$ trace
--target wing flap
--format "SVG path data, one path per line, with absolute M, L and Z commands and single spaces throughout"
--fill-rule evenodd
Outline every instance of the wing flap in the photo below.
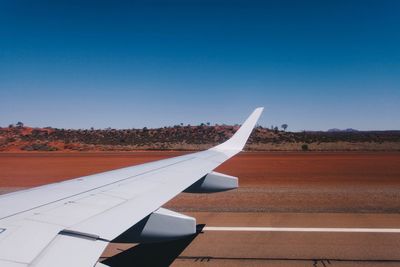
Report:
M 30 266 L 35 267 L 52 267 L 56 266 L 59 267 L 84 267 L 93 266 L 97 261 L 99 257 L 108 244 L 108 242 L 97 239 L 85 238 L 61 234 L 58 234 L 54 240 L 49 244 L 33 262 Z
M 33 261 L 38 254 L 50 243 L 62 228 L 57 225 L 29 220 L 23 220 L 11 225 L 7 226 L 6 230 L 0 235 L 0 260 L 24 264 L 28 264 Z

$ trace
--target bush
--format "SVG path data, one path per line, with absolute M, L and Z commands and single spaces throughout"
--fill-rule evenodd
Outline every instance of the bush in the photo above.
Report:
M 20 149 L 27 151 L 56 151 L 59 150 L 55 147 L 53 147 L 48 144 L 35 143 L 33 144 L 24 146 Z
M 304 151 L 308 151 L 309 149 L 307 144 L 303 144 L 301 147 L 302 150 Z

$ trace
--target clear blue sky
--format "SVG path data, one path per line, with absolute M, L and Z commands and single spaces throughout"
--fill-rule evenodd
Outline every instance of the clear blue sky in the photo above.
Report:
M 20 121 L 33 126 L 50 126 L 64 128 L 107 128 L 156 127 L 182 123 L 197 124 L 204 122 L 233 124 L 240 123 L 256 106 L 266 106 L 260 125 L 266 126 L 288 124 L 290 130 L 325 130 L 330 128 L 385 129 L 400 129 L 400 1 L 364 0 L 299 1 L 295 0 L 257 1 L 186 0 L 172 1 L 0 1 L 0 126 Z

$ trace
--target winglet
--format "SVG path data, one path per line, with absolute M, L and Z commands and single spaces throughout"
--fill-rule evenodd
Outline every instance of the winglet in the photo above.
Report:
M 228 140 L 223 143 L 212 148 L 214 150 L 225 151 L 223 150 L 237 151 L 241 151 L 244 147 L 250 135 L 260 116 L 263 111 L 264 107 L 260 107 L 255 109 L 252 113 L 242 125 L 236 133 Z

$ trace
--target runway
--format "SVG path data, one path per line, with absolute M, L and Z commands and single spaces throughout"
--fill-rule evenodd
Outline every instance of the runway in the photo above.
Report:
M 199 234 L 174 262 L 173 266 L 201 265 L 208 266 L 400 266 L 400 215 L 370 214 L 307 214 L 293 214 L 277 213 L 273 214 L 259 213 L 193 213 L 189 214 L 197 217 L 199 223 L 206 222 L 202 234 Z
M 117 266 L 130 266 L 122 263 L 134 263 L 149 266 L 166 266 L 162 264 L 169 261 L 174 266 L 326 266 L 400 266 L 400 214 L 350 214 L 320 213 L 316 214 L 292 213 L 279 213 L 205 212 L 185 213 L 196 218 L 201 227 L 198 235 L 185 241 L 180 241 L 161 244 L 136 245 L 132 244 L 112 244 L 104 254 L 105 258 L 115 255 Z M 177 258 L 168 258 L 175 253 Z M 178 251 L 170 250 L 174 246 Z M 164 255 L 164 251 L 168 251 L 168 255 Z
M 208 227 L 204 227 L 202 230 L 204 231 L 214 231 L 237 232 L 317 232 L 338 233 L 400 233 L 400 229 L 382 228 L 320 228 L 310 227 L 306 228 L 294 227 L 215 227 L 212 226 Z

